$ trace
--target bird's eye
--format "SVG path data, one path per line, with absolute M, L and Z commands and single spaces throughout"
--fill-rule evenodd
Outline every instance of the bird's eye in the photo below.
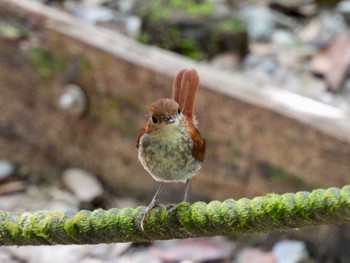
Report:
M 158 117 L 154 116 L 151 117 L 153 118 L 151 118 L 153 123 L 156 124 L 160 121 L 159 120 Z
M 178 108 L 177 113 L 180 114 L 181 112 L 180 108 Z

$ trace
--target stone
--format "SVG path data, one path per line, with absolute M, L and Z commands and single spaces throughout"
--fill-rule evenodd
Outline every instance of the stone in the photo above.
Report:
M 85 202 L 91 202 L 96 198 L 102 196 L 103 192 L 103 188 L 101 184 L 94 175 L 82 169 L 78 168 L 71 168 L 64 171 L 63 176 L 63 181 L 69 190 L 71 190 L 77 197 L 80 201 Z
M 111 21 L 114 19 L 115 15 L 114 11 L 106 7 L 97 5 L 89 6 L 81 4 L 77 4 L 76 2 L 67 2 L 65 5 L 67 9 L 68 10 L 75 16 L 85 20 L 92 23 Z
M 306 245 L 303 241 L 293 240 L 284 240 L 286 241 L 281 241 L 275 244 L 272 250 L 277 260 L 277 263 L 298 263 L 307 262 L 308 258 L 309 258 L 309 254 L 307 250 Z
M 14 163 L 8 160 L 4 159 L 0 159 L 0 180 L 4 179 L 14 174 L 16 167 Z
M 242 16 L 246 23 L 248 35 L 250 40 L 257 41 L 262 41 L 262 42 L 270 40 L 270 38 L 275 28 L 276 21 L 275 20 L 275 16 L 273 12 L 269 8 L 261 6 L 250 5 L 246 5 L 239 12 Z
M 273 34 L 271 39 L 273 43 L 279 46 L 289 47 L 296 46 L 297 42 L 296 38 L 295 37 L 291 32 L 284 30 L 276 30 Z
M 302 42 L 309 44 L 311 43 L 318 46 L 323 46 L 327 44 L 331 40 L 346 30 L 347 26 L 345 20 L 341 14 L 332 12 L 322 12 L 316 17 L 309 21 L 305 26 L 301 28 L 297 34 L 298 39 Z
M 223 238 L 218 237 L 214 238 L 197 238 L 182 240 L 172 240 L 157 242 L 150 248 L 150 254 L 161 260 L 163 262 L 182 262 L 188 260 L 191 262 L 204 262 L 221 261 L 229 258 L 232 252 L 235 248 L 235 243 L 231 242 Z
M 216 68 L 226 71 L 231 71 L 238 70 L 240 65 L 241 59 L 239 55 L 235 52 L 225 52 L 216 56 L 210 61 L 210 65 Z
M 125 20 L 125 33 L 129 36 L 134 38 L 138 36 L 140 34 L 141 30 L 142 21 L 141 20 L 138 16 L 133 15 L 129 15 Z
M 89 246 L 61 245 L 54 246 L 33 246 L 11 247 L 7 247 L 7 251 L 13 255 L 15 255 L 19 262 L 38 263 L 58 262 L 73 263 L 77 262 L 81 262 L 81 260 L 88 252 Z
M 346 0 L 339 2 L 336 7 L 337 11 L 339 11 L 343 16 L 348 26 L 350 23 L 350 1 Z
M 259 249 L 253 248 L 244 248 L 238 255 L 237 259 L 237 263 L 278 263 L 273 253 L 269 251 L 264 251 Z
M 150 1 L 138 1 L 135 10 L 135 14 L 142 19 L 142 32 L 138 38 L 142 42 L 147 44 L 156 45 L 162 48 L 176 52 L 197 60 L 207 60 L 225 51 L 235 51 L 239 53 L 243 56 L 248 52 L 248 41 L 245 23 L 235 11 L 230 8 L 226 15 L 222 7 L 216 5 L 210 2 L 187 1 L 181 2 L 158 0 Z

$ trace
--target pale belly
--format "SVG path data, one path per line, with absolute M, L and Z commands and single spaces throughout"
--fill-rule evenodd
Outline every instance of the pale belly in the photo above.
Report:
M 189 136 L 180 136 L 171 140 L 169 140 L 162 138 L 154 138 L 147 134 L 145 134 L 141 137 L 138 157 L 144 167 L 152 176 L 155 180 L 165 182 L 184 182 L 191 178 L 197 174 L 202 165 L 202 161 L 198 161 L 192 156 L 193 144 Z

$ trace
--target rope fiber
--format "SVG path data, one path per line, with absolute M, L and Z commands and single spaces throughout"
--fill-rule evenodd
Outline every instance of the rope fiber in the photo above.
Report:
M 214 236 L 230 236 L 240 234 L 245 234 L 278 231 L 325 224 L 332 224 L 350 221 L 350 185 L 342 188 L 317 189 L 311 192 L 286 193 L 281 195 L 275 194 L 269 194 L 251 199 L 243 198 L 236 201 L 231 199 L 222 202 L 214 201 L 209 203 L 197 202 L 192 204 L 183 202 L 172 208 L 168 208 L 164 206 L 155 207 L 150 213 L 144 223 L 144 232 L 140 228 L 141 214 L 144 207 L 103 210 L 99 209 L 92 211 L 82 210 L 77 212 L 67 211 L 12 212 L 6 211 L 0 211 L 0 245 L 14 245 L 18 246 L 31 245 L 80 244 L 88 244 L 126 242 L 141 242 L 166 239 Z

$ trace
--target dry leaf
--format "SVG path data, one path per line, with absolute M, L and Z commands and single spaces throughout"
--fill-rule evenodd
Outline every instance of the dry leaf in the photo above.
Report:
M 311 70 L 314 74 L 323 76 L 326 82 L 328 92 L 329 91 L 335 92 L 340 89 L 344 81 L 347 76 L 350 66 L 350 30 L 345 32 L 336 38 L 327 46 L 321 50 L 314 57 L 311 62 Z

